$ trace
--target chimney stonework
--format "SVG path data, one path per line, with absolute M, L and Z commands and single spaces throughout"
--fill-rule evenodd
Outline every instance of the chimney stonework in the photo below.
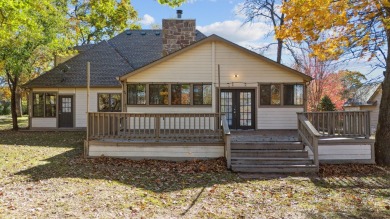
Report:
M 167 55 L 183 48 L 195 42 L 196 36 L 196 23 L 194 19 L 163 19 L 162 24 L 163 33 L 162 39 L 163 37 L 163 56 Z

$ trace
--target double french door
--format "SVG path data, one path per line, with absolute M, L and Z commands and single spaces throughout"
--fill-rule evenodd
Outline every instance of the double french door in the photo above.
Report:
M 229 126 L 229 128 L 234 129 L 255 129 L 255 89 L 222 89 L 220 95 L 220 105 L 221 113 L 226 115 Z

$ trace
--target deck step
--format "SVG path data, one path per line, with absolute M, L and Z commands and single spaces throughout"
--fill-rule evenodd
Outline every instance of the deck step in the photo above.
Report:
M 299 173 L 297 172 L 304 173 L 309 173 L 316 172 L 317 170 L 315 165 L 232 165 L 232 170 L 235 172 L 256 173 Z
M 232 142 L 231 145 L 231 149 L 236 150 L 236 149 L 240 150 L 251 150 L 255 149 L 260 150 L 297 150 L 302 149 L 304 148 L 302 142 Z
M 232 150 L 231 152 L 231 156 L 234 157 L 263 157 L 261 158 L 268 157 L 272 157 L 277 158 L 275 157 L 292 158 L 308 158 L 308 151 L 304 150 Z
M 288 158 L 268 157 L 232 157 L 231 160 L 232 165 L 279 165 L 306 165 L 313 164 L 313 160 L 309 158 Z

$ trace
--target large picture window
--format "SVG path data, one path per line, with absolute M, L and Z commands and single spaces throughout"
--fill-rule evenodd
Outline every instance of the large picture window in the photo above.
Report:
M 194 84 L 193 87 L 194 105 L 211 105 L 212 103 L 212 88 L 211 84 Z
M 33 93 L 33 117 L 56 117 L 57 97 L 58 96 L 54 93 Z
M 100 93 L 102 94 L 98 94 L 98 111 L 103 112 L 120 112 L 121 110 L 121 94 L 115 93 L 109 94 L 111 93 Z
M 283 98 L 284 105 L 303 105 L 303 101 L 304 89 L 303 85 L 297 84 L 299 85 L 284 85 L 283 90 L 284 96 L 284 100 Z
M 281 103 L 281 85 L 278 85 L 272 84 L 270 85 L 260 85 L 260 105 L 280 105 Z
M 145 105 L 146 103 L 146 84 L 128 84 L 127 87 L 128 94 L 128 98 L 127 103 L 130 105 Z
M 171 104 L 174 105 L 188 105 L 191 103 L 190 92 L 190 84 L 176 84 L 171 86 Z
M 168 85 L 164 84 L 150 84 L 149 87 L 149 104 L 152 105 L 168 105 Z

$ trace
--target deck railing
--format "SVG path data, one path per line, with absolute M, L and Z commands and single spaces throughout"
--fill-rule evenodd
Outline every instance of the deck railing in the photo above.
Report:
M 222 116 L 221 124 L 223 132 L 224 142 L 225 143 L 224 152 L 226 160 L 227 168 L 230 169 L 231 167 L 231 146 L 230 131 L 226 116 Z
M 298 117 L 298 128 L 299 140 L 301 140 L 305 146 L 309 147 L 313 154 L 314 163 L 317 169 L 317 173 L 319 170 L 319 163 L 318 146 L 318 142 L 320 135 L 318 132 L 304 114 L 299 114 Z
M 157 141 L 162 140 L 198 140 L 200 141 L 208 139 L 223 140 L 223 135 L 220 123 L 219 115 L 215 113 L 167 114 L 129 113 L 114 112 L 93 112 L 88 114 L 88 140 L 105 139 L 122 139 L 127 140 L 152 139 Z
M 306 112 L 298 113 L 298 115 L 304 115 L 310 122 L 319 133 L 322 137 L 361 137 L 370 138 L 370 116 L 369 111 L 331 111 L 329 112 Z

